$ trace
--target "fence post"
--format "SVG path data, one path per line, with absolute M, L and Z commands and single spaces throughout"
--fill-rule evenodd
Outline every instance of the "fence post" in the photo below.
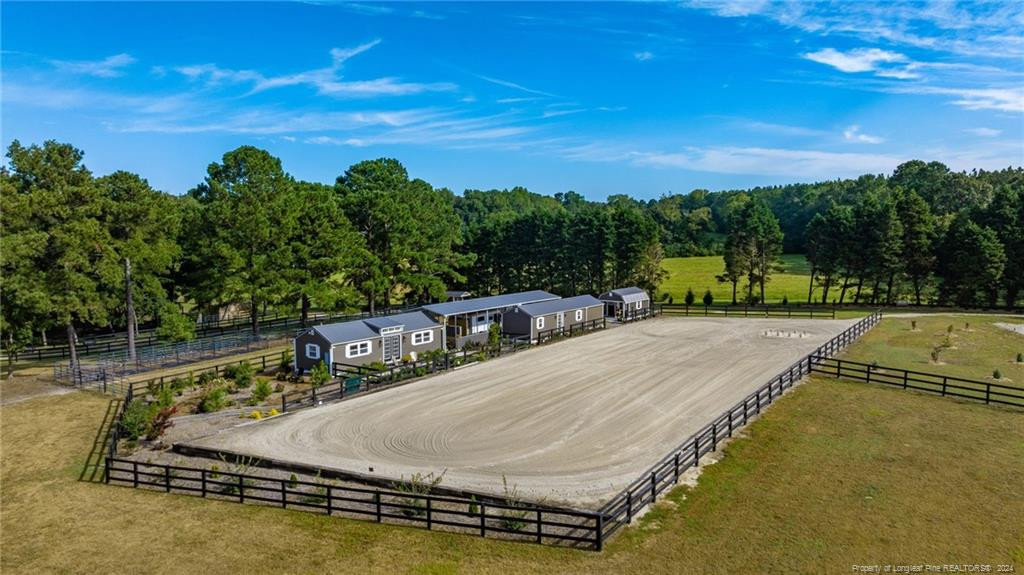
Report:
M 207 494 L 207 488 L 206 469 L 201 467 L 201 497 L 205 498 Z
M 481 501 L 480 508 L 480 533 L 481 537 L 486 537 L 486 504 Z
M 943 397 L 946 393 L 947 383 L 947 377 L 943 375 L 942 390 L 942 395 Z
M 171 491 L 170 476 L 170 466 L 164 466 L 165 491 L 169 493 Z
M 630 523 L 632 518 L 632 492 L 627 490 L 626 497 L 626 519 L 627 523 Z
M 596 517 L 595 550 L 599 552 L 602 551 L 603 543 L 603 522 L 604 518 L 603 514 L 599 513 Z
M 674 453 L 674 482 L 677 484 L 679 480 L 679 452 Z
M 908 372 L 907 370 L 903 370 L 903 389 L 907 389 L 908 385 Z
M 990 400 L 990 394 L 991 386 L 990 384 L 986 384 L 985 391 L 985 400 L 986 404 L 989 404 Z
M 716 450 L 717 444 L 717 422 L 712 422 L 712 451 Z
M 538 544 L 542 544 L 543 535 L 542 526 L 542 512 L 538 507 L 536 514 L 537 523 L 536 534 Z
M 139 486 L 138 473 L 138 463 L 133 460 L 133 487 L 136 488 Z
M 652 504 L 656 501 L 657 489 L 656 471 L 651 471 L 651 487 L 652 491 L 651 502 Z
M 282 410 L 281 408 L 282 413 L 286 412 L 286 398 L 284 393 L 282 393 L 281 400 L 282 406 Z
M 699 436 L 695 435 L 693 449 L 694 459 L 692 467 L 697 467 L 699 459 Z
M 110 483 L 110 479 L 111 461 L 109 457 L 104 457 L 104 483 L 108 484 Z
M 283 478 L 280 481 L 281 503 L 282 509 L 287 509 L 287 501 L 286 482 Z
M 239 503 L 244 503 L 244 487 L 243 476 L 239 473 L 238 479 Z
M 432 529 L 432 499 L 428 496 L 426 499 L 426 517 L 427 529 L 430 530 Z
M 381 495 L 379 489 L 375 494 L 376 514 L 376 520 L 378 523 L 382 522 Z

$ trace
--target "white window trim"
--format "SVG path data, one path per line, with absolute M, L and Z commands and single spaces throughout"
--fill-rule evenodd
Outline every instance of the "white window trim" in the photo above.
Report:
M 347 358 L 361 357 L 372 353 L 372 341 L 367 340 L 367 341 L 358 342 L 347 344 L 345 354 Z
M 575 310 L 575 321 L 580 322 L 578 321 L 583 321 L 584 317 L 584 310 L 580 309 L 579 310 Z
M 539 330 L 544 329 L 545 325 L 545 319 L 543 316 L 541 317 L 536 318 L 536 328 Z
M 314 360 L 319 360 L 321 356 L 320 351 L 320 346 L 314 343 L 307 343 L 305 346 L 305 350 L 306 358 Z
M 432 343 L 434 334 L 433 330 L 423 330 L 425 331 L 414 332 L 412 335 L 412 345 L 422 345 Z

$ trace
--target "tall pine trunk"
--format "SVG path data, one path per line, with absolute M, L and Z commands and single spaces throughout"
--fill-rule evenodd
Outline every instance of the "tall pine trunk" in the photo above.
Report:
M 824 281 L 822 297 L 822 303 L 827 304 L 828 295 L 832 281 L 831 274 L 827 274 Z
M 808 293 L 807 301 L 808 305 L 812 303 L 813 295 L 814 284 L 816 272 L 815 268 L 812 265 L 811 269 Z
M 734 279 L 731 283 L 732 283 L 732 305 L 737 305 L 737 297 L 738 279 Z
M 125 295 L 127 333 L 128 345 L 128 360 L 133 363 L 136 361 L 136 337 L 137 333 L 136 316 L 133 301 L 133 297 L 131 275 L 131 266 L 129 258 L 125 258 L 124 263 Z
M 843 283 L 839 300 L 840 305 L 844 303 L 845 296 L 847 291 L 849 287 L 849 275 L 843 278 Z
M 73 384 L 81 384 L 81 373 L 77 353 L 77 339 L 75 330 L 72 321 L 69 321 L 66 327 L 70 361 L 69 365 L 71 372 L 71 380 Z
M 888 278 L 887 285 L 885 302 L 888 305 L 892 303 L 892 294 L 895 276 L 895 272 L 891 272 Z
M 254 295 L 250 299 L 250 319 L 251 331 L 254 338 L 258 338 L 260 334 L 259 327 L 259 319 L 258 306 Z
M 310 302 L 309 298 L 306 294 L 302 294 L 301 299 L 301 325 L 303 328 L 307 327 L 308 316 L 310 307 Z

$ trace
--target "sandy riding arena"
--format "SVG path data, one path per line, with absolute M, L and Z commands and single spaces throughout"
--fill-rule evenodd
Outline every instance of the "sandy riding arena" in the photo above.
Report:
M 296 412 L 261 422 L 240 426 L 193 441 L 193 445 L 395 479 L 418 472 L 446 472 L 442 486 L 502 495 L 502 474 L 523 498 L 587 508 L 597 508 L 688 436 L 771 378 L 857 320 L 828 320 L 661 318 L 615 328 L 511 355 L 379 393 Z

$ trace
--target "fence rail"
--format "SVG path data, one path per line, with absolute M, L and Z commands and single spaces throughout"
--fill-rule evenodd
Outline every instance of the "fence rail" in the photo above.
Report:
M 569 337 L 601 329 L 607 328 L 607 319 L 603 317 L 598 319 L 568 325 L 561 328 L 555 328 L 538 332 L 537 343 L 542 344 L 560 337 Z
M 747 423 L 750 418 L 757 415 L 803 377 L 811 372 L 814 357 L 831 356 L 854 341 L 880 321 L 881 313 L 875 312 L 833 338 L 773 378 L 742 401 L 713 420 L 640 476 L 624 490 L 601 508 L 600 512 L 604 517 L 604 531 L 602 537 L 606 539 L 631 521 L 636 512 L 656 501 L 658 495 L 676 485 L 682 472 L 698 465 L 702 456 L 716 450 L 719 441 L 731 437 L 734 431 Z
M 330 515 L 425 527 L 431 529 L 549 544 L 601 550 L 602 517 L 598 513 L 511 503 L 477 500 L 464 497 L 406 493 L 395 490 L 341 486 L 325 482 L 310 482 L 170 465 L 146 463 L 110 456 L 105 459 L 106 482 L 172 493 L 180 493 L 207 498 L 296 509 Z
M 960 378 L 951 376 L 830 358 L 822 356 L 812 356 L 812 371 L 825 375 L 893 386 L 971 400 L 981 401 L 987 404 L 998 404 L 1024 407 L 1024 389 L 983 381 Z
M 675 304 L 664 304 L 654 304 L 666 315 L 690 317 L 735 317 L 784 318 L 835 319 L 836 314 L 835 308 L 825 307 L 769 306 L 732 306 L 726 305 L 714 306 Z

